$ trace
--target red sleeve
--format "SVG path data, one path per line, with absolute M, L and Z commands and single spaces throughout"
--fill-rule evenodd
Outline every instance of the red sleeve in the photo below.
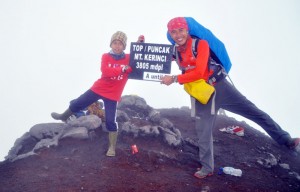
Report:
M 119 64 L 116 64 L 115 60 L 108 54 L 107 53 L 102 55 L 101 63 L 101 67 L 102 77 L 116 77 L 122 74 L 122 69 L 123 65 Z M 125 63 L 124 64 L 125 66 Z
M 190 70 L 187 70 L 185 74 L 179 75 L 178 76 L 178 82 L 182 84 L 185 83 L 195 81 L 201 79 L 209 80 L 208 79 L 208 73 L 209 75 L 208 65 L 209 51 L 209 46 L 206 40 L 200 40 L 198 44 L 197 51 L 197 56 L 196 61 L 195 68 Z M 188 48 L 191 49 L 192 49 L 192 47 Z

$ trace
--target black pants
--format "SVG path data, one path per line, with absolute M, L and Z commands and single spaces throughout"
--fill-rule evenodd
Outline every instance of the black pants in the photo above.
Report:
M 101 99 L 102 99 L 104 103 L 105 115 L 105 119 L 106 127 L 108 131 L 116 131 L 118 130 L 118 126 L 116 122 L 116 115 L 117 105 L 117 101 L 111 100 L 101 96 L 95 93 L 91 90 L 87 90 L 84 94 L 80 95 L 77 99 L 73 100 L 72 101 L 69 107 L 72 112 L 74 112 L 74 113 L 84 109 L 93 103 Z
M 278 144 L 282 145 L 286 144 L 291 140 L 291 136 L 285 131 L 267 114 L 261 110 L 257 107 L 243 95 L 231 84 L 225 79 L 219 82 L 215 85 L 216 93 L 215 97 L 215 101 L 216 113 L 220 107 L 233 113 L 240 115 L 256 123 L 264 129 Z M 212 99 L 205 105 L 204 105 L 197 101 L 195 105 L 196 111 L 196 129 L 199 141 L 199 152 L 200 162 L 207 171 L 213 171 L 214 166 L 213 153 L 213 145 L 212 130 L 214 126 L 216 115 L 211 115 Z

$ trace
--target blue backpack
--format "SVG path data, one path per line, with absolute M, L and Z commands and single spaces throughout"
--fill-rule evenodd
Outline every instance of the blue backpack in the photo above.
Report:
M 228 74 L 230 70 L 232 65 L 224 45 L 212 32 L 204 27 L 199 23 L 191 17 L 185 17 L 186 20 L 188 25 L 189 30 L 189 34 L 193 37 L 193 47 L 192 48 L 194 56 L 198 55 L 197 54 L 196 46 L 197 42 L 195 39 L 202 39 L 207 41 L 209 45 L 210 49 L 210 55 L 214 61 L 215 60 L 218 64 L 219 62 L 224 68 L 227 74 Z M 174 46 L 175 42 L 171 37 L 170 34 L 167 31 L 167 38 Z

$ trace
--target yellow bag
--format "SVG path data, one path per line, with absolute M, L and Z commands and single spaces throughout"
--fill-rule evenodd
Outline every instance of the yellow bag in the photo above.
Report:
M 213 86 L 207 83 L 206 82 L 204 79 L 201 79 L 196 81 L 187 83 L 184 84 L 184 90 L 190 95 L 199 101 L 199 102 L 203 104 L 207 104 L 212 94 L 214 93 L 215 89 Z

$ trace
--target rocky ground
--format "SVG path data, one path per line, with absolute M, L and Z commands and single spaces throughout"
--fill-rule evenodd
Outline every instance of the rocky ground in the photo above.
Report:
M 196 140 L 196 133 L 194 127 L 194 122 L 190 117 L 188 111 L 181 109 L 159 109 L 161 116 L 170 120 L 181 133 L 185 141 L 178 147 L 167 145 L 165 140 L 160 136 L 142 136 L 136 137 L 131 133 L 121 132 L 118 142 L 116 157 L 106 157 L 107 143 L 107 133 L 100 128 L 91 133 L 89 139 L 82 140 L 67 138 L 60 140 L 57 147 L 42 148 L 33 156 L 11 162 L 6 160 L 0 163 L 0 192 L 67 191 L 136 192 L 144 191 L 149 192 L 198 192 L 205 187 L 212 191 L 262 191 L 287 192 L 300 191 L 300 179 L 298 173 L 300 173 L 300 156 L 278 145 L 268 137 L 244 123 L 225 116 L 219 116 L 214 131 L 215 172 L 213 176 L 203 179 L 197 179 L 193 175 L 199 165 L 197 161 L 197 148 L 188 141 Z M 218 169 L 222 166 L 230 166 L 241 169 L 243 173 L 242 178 L 229 175 L 218 175 Z M 245 136 L 241 137 L 236 135 L 220 132 L 219 129 L 230 125 L 238 125 L 245 128 Z M 138 126 L 142 126 L 148 123 L 146 118 L 131 118 L 130 122 Z M 137 144 L 139 152 L 133 155 L 131 149 L 132 144 Z M 282 165 L 289 165 L 289 169 L 284 169 Z M 277 162 L 267 161 L 271 158 Z M 31 147 L 29 142 L 26 147 Z

